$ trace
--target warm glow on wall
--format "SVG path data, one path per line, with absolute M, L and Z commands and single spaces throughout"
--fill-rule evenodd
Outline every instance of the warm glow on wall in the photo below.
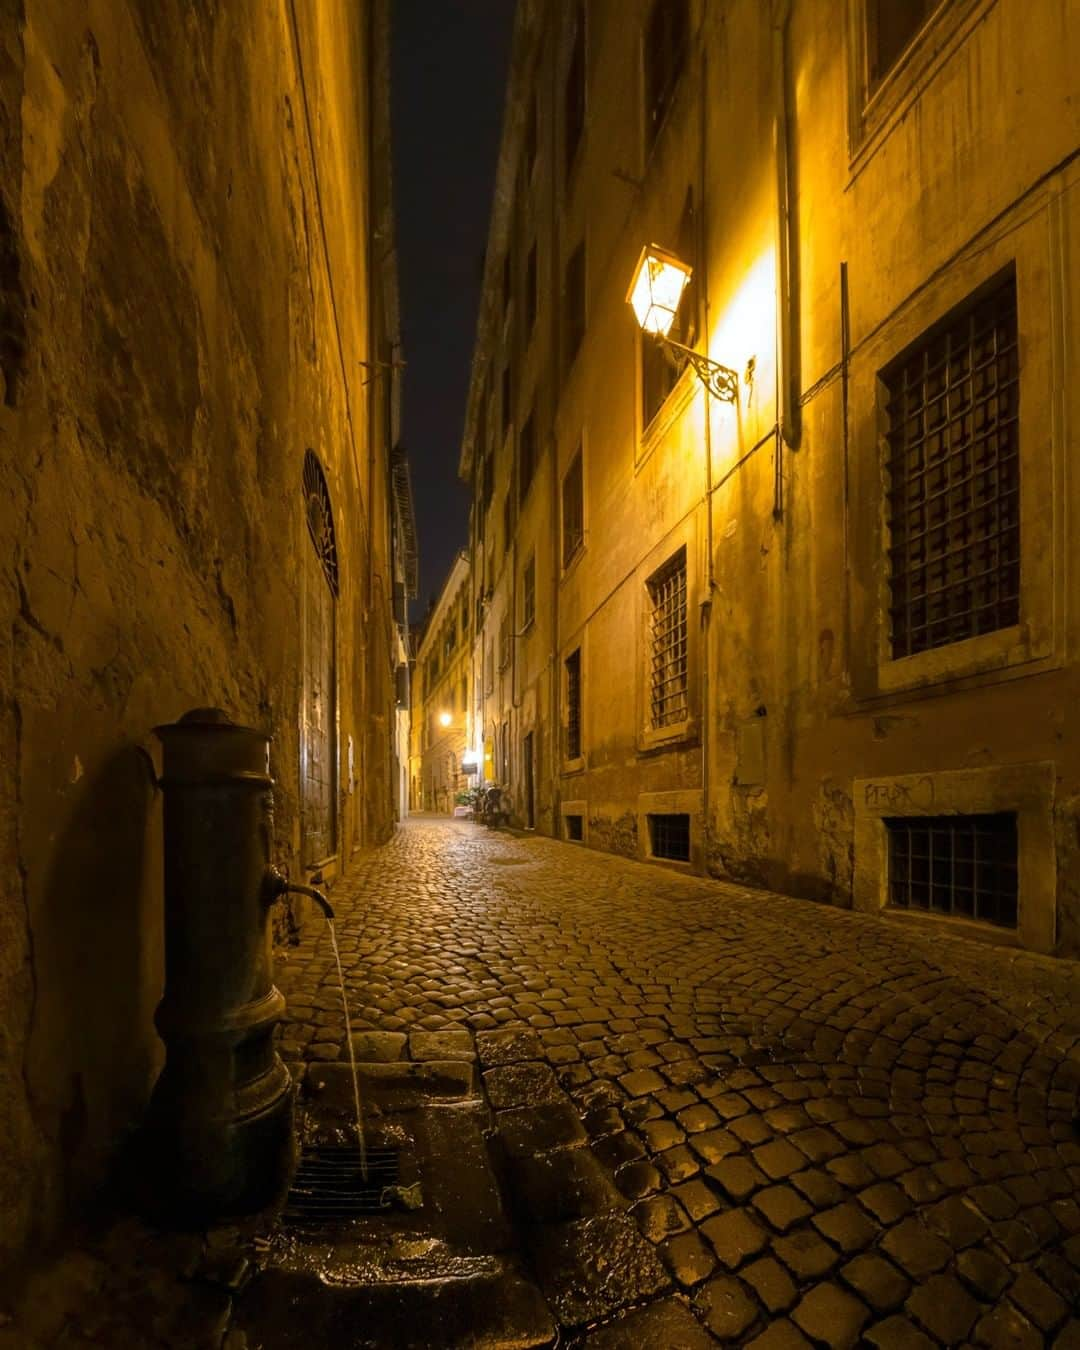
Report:
M 710 344 L 714 350 L 723 350 L 741 371 L 751 356 L 756 360 L 758 382 L 772 369 L 776 318 L 776 278 L 774 249 L 768 248 L 755 258 L 752 264 L 739 272 L 736 285 L 727 294 L 719 282 L 711 287 L 710 310 L 716 317 L 710 336 Z
M 643 249 L 627 297 L 643 330 L 661 337 L 666 337 L 672 325 L 685 287 L 690 278 L 692 269 L 675 255 L 652 243 Z

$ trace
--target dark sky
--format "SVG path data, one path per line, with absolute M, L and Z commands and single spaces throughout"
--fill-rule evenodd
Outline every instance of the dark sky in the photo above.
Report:
M 456 551 L 467 544 L 467 490 L 456 478 L 506 79 L 515 0 L 392 0 L 392 104 L 395 189 L 404 347 L 407 364 L 404 383 L 403 438 L 410 457 L 420 552 L 420 593 L 413 610 L 414 622 L 426 611 L 429 596 L 440 587 Z

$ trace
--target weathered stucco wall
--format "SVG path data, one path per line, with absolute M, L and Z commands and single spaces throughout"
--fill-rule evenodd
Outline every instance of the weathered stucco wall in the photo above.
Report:
M 4 0 L 0 13 L 0 1056 L 0 1257 L 51 1233 L 61 1212 L 96 1188 L 145 1101 L 160 1056 L 151 1018 L 161 984 L 161 825 L 151 729 L 196 705 L 220 704 L 237 720 L 272 730 L 279 860 L 297 870 L 301 549 L 309 548 L 300 486 L 305 450 L 317 452 L 330 484 L 341 574 L 337 658 L 340 743 L 358 746 L 356 778 L 340 770 L 339 857 L 390 828 L 389 739 L 392 711 L 385 447 L 372 433 L 361 369 L 373 320 L 368 275 L 370 6 L 354 1 L 190 6 L 175 0 Z
M 869 98 L 863 1 L 688 0 L 686 52 L 654 138 L 647 130 L 648 0 L 590 0 L 584 7 L 587 117 L 578 150 L 566 161 L 566 92 L 579 8 L 536 0 L 519 13 L 461 469 L 473 482 L 474 593 L 486 605 L 474 646 L 477 671 L 520 606 L 522 566 L 532 552 L 550 602 L 530 635 L 516 639 L 510 678 L 478 681 L 477 711 L 487 736 L 505 720 L 512 726 L 511 795 L 521 816 L 521 736 L 536 726 L 548 735 L 536 793 L 562 814 L 585 819 L 589 845 L 648 857 L 650 812 L 690 816 L 689 867 L 820 901 L 880 910 L 888 894 L 871 862 L 886 829 L 867 803 L 916 774 L 933 781 L 918 810 L 1017 815 L 1020 883 L 1018 927 L 989 936 L 1074 956 L 1079 950 L 1076 604 L 1068 581 L 1080 565 L 1080 535 L 1068 525 L 1079 499 L 1071 462 L 1080 410 L 1076 263 L 1080 222 L 1080 135 L 1073 64 L 1079 10 L 1065 0 L 959 0 L 935 9 Z M 1020 622 L 895 660 L 890 649 L 883 369 L 951 311 L 1008 269 L 1015 270 L 1019 340 Z M 709 401 L 688 369 L 648 425 L 642 411 L 643 347 L 625 294 L 643 245 L 675 246 L 694 267 L 695 347 L 738 375 L 737 402 Z M 659 739 L 648 728 L 648 578 L 682 546 L 687 557 L 687 716 L 677 735 Z M 584 543 L 566 566 L 561 553 L 561 482 L 579 450 L 583 465 Z M 559 754 L 566 723 L 565 657 L 581 649 L 583 754 L 572 764 Z M 585 242 L 586 331 L 575 356 L 566 349 L 567 260 Z M 777 125 L 782 118 L 789 147 L 791 268 L 788 305 L 780 303 L 780 238 L 789 235 L 779 196 Z M 511 512 L 526 417 L 536 409 L 538 465 L 528 497 Z M 537 324 L 529 333 L 526 260 L 535 244 L 540 282 Z M 915 921 L 985 936 L 990 925 L 920 914 Z M 534 99 L 542 157 L 531 171 L 524 159 Z M 1023 781 L 1048 764 L 1053 791 L 1018 791 Z M 485 510 L 481 488 L 492 456 L 494 492 Z M 693 227 L 678 238 L 687 200 Z

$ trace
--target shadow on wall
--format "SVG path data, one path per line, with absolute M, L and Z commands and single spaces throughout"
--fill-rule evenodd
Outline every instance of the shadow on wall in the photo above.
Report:
M 27 1068 L 28 1083 L 39 1126 L 57 1153 L 65 1193 L 47 1196 L 41 1223 L 54 1222 L 68 1207 L 86 1204 L 107 1178 L 120 1148 L 141 1116 L 164 1055 L 152 1021 L 163 983 L 161 805 L 147 754 L 133 744 L 112 755 L 83 781 L 71 815 L 52 841 L 44 885 L 31 905 L 36 991 Z

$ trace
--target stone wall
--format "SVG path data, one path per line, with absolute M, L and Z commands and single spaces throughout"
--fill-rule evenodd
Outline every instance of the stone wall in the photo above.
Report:
M 356 744 L 356 773 L 339 775 L 338 861 L 391 829 L 392 620 L 381 578 L 389 578 L 385 450 L 361 375 L 378 315 L 369 281 L 371 5 L 354 0 L 238 6 L 170 0 L 2 0 L 0 10 L 0 854 L 0 1257 L 48 1237 L 64 1213 L 98 1188 L 145 1101 L 161 1056 L 151 1017 L 161 989 L 161 815 L 152 728 L 198 705 L 221 705 L 234 719 L 272 730 L 278 860 L 298 871 L 301 553 L 308 546 L 300 479 L 306 449 L 319 455 L 333 500 L 341 580 L 337 624 L 340 745 Z

